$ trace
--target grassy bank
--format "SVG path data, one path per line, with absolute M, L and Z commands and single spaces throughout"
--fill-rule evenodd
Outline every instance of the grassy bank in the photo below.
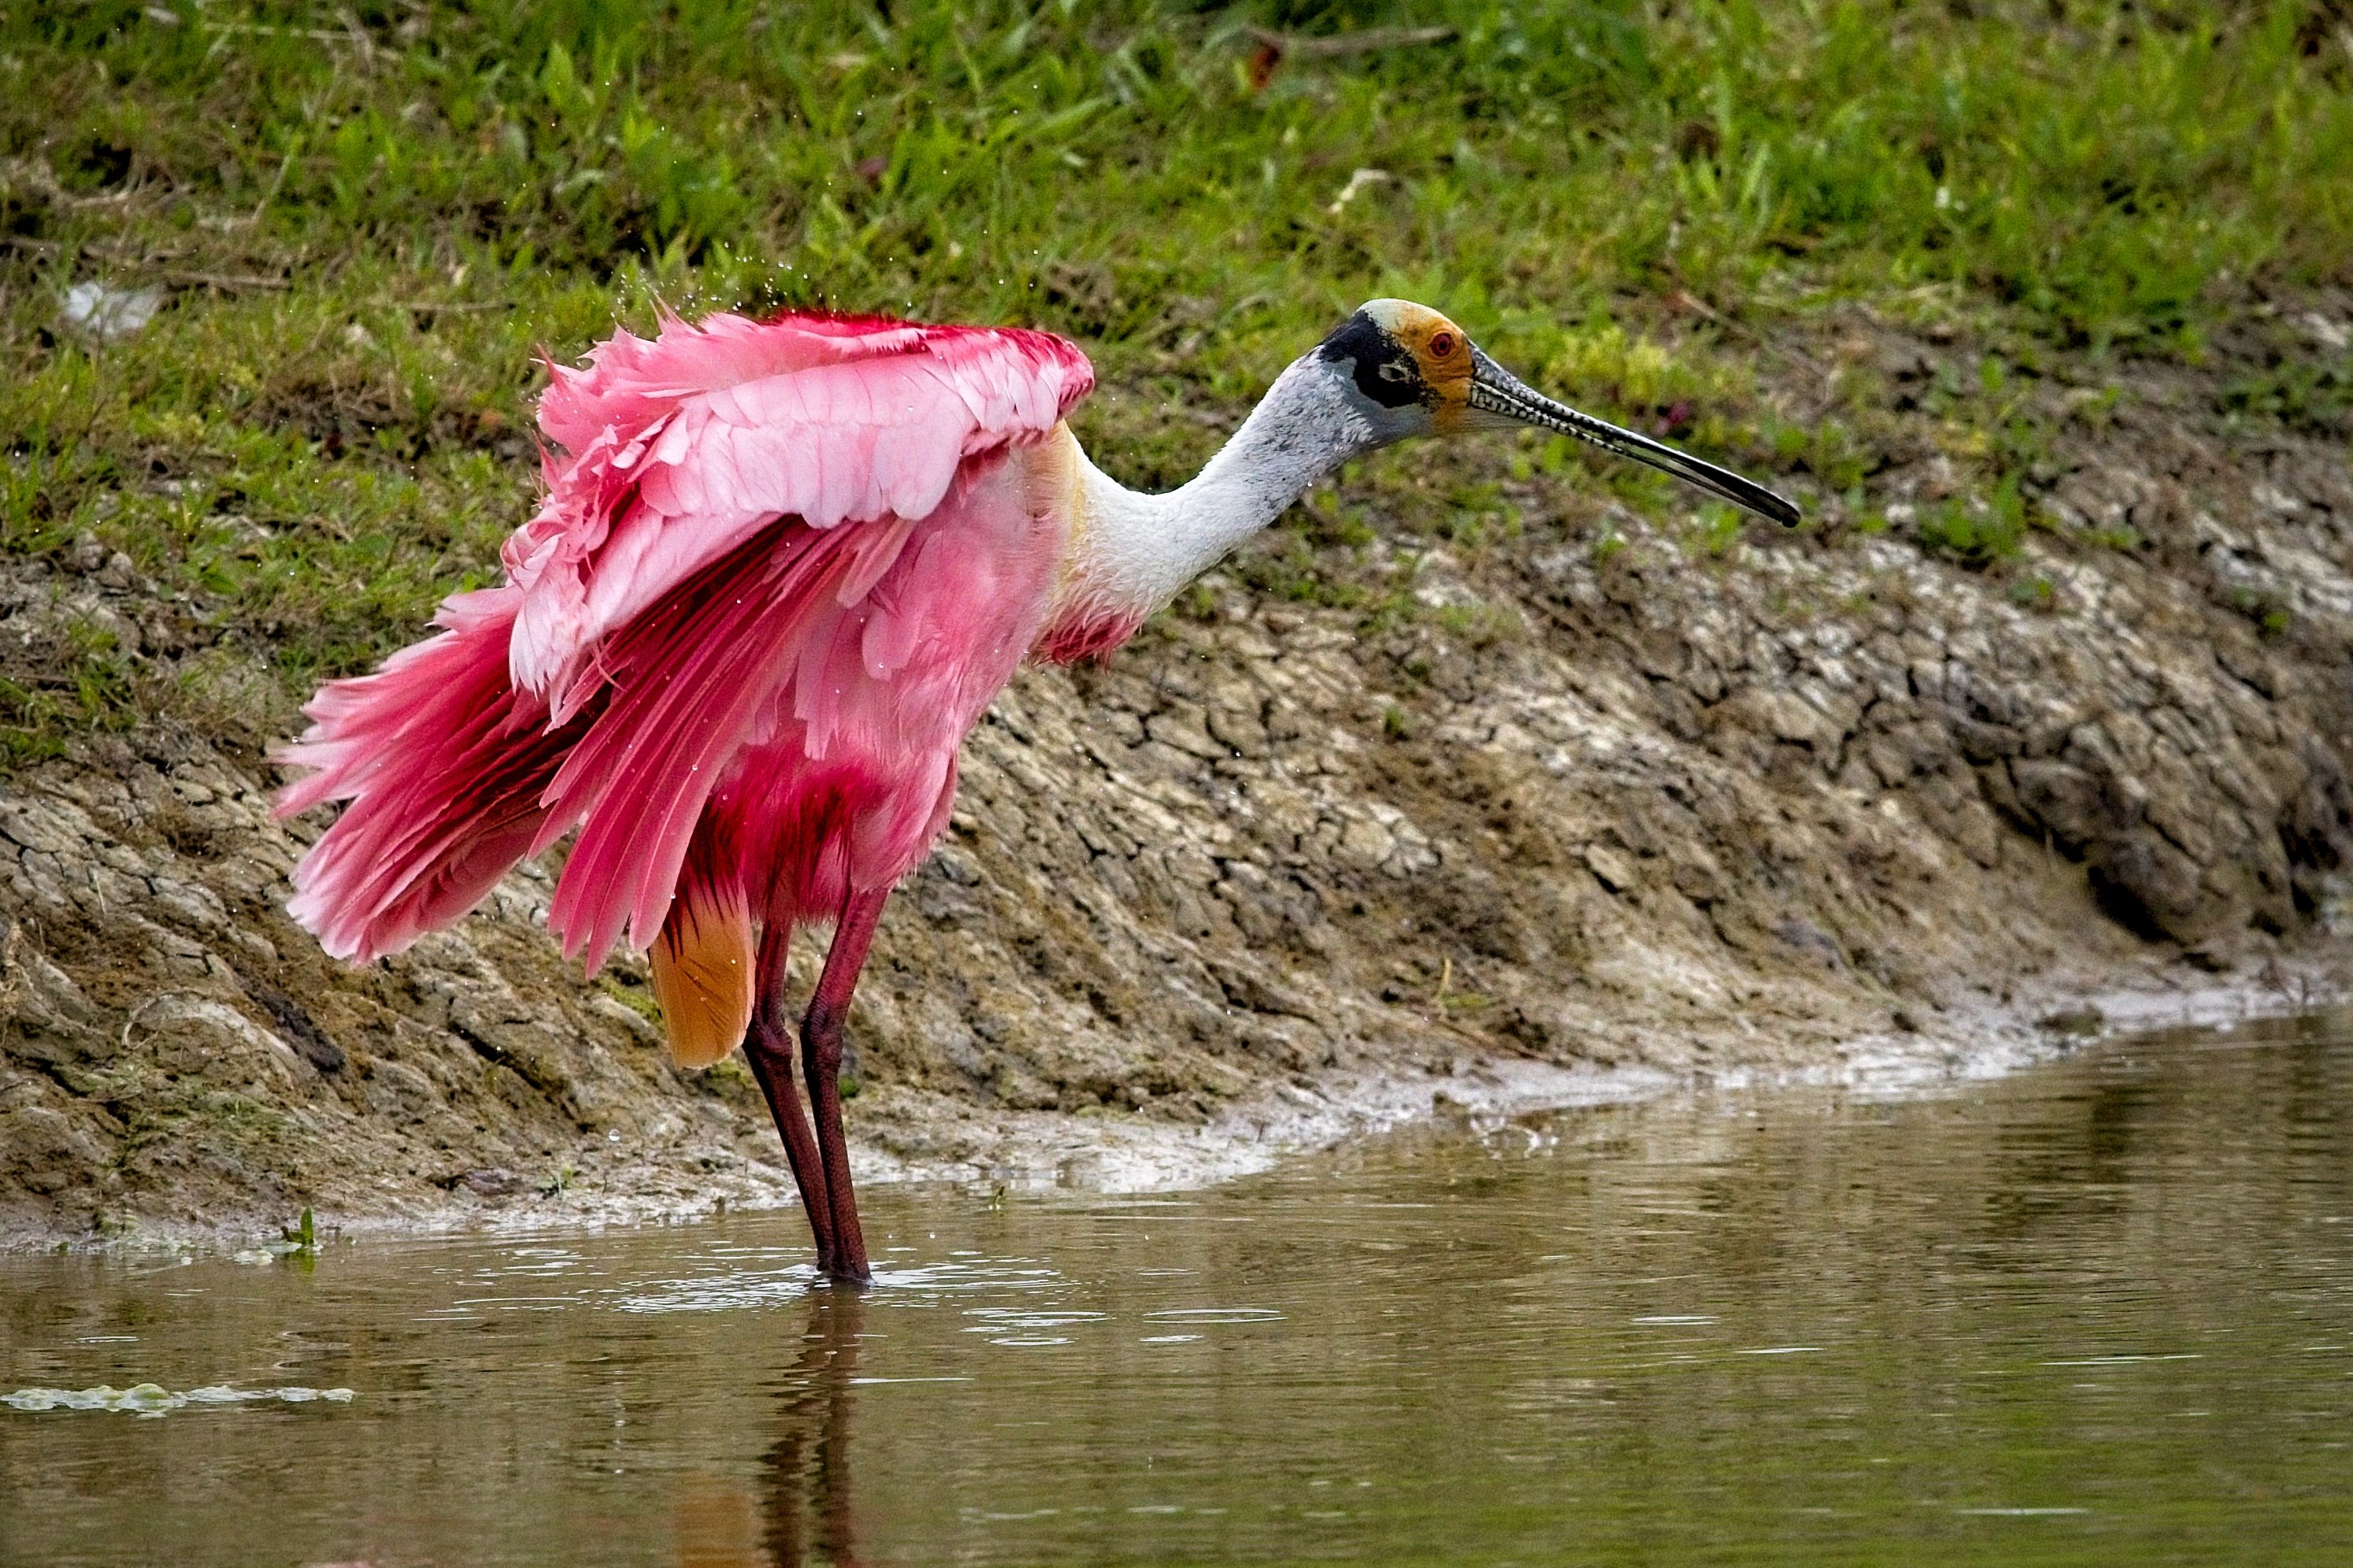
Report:
M 2082 387 L 2079 417 L 2099 417 L 2103 367 L 2130 355 L 2198 358 L 2258 301 L 2346 282 L 2353 224 L 2353 26 L 2327 3 L 2157 8 L 2123 4 L 1436 5 L 1284 22 L 1303 34 L 1411 22 L 1451 36 L 1354 55 L 1274 57 L 1249 29 L 1279 16 L 1118 6 L 477 5 L 473 6 L 0 4 L 0 549 L 61 561 L 87 534 L 185 606 L 168 676 L 95 621 L 0 654 L 0 729 L 16 760 L 165 706 L 250 739 L 286 719 L 286 694 L 406 641 L 447 587 L 489 571 L 534 481 L 527 408 L 541 351 L 564 358 L 656 310 L 801 303 L 1050 326 L 1084 341 L 1112 390 L 1085 417 L 1115 471 L 1138 482 L 1176 478 L 1216 437 L 1172 406 L 1227 413 L 1359 298 L 1396 291 L 1435 302 L 1572 400 L 1779 472 L 1838 526 L 1879 526 L 1871 483 L 1894 418 L 1872 376 L 1796 345 L 1808 326 L 1858 308 L 1976 344 L 1974 374 L 1940 378 L 1920 407 L 1983 501 L 1907 523 L 1921 546 L 1983 565 L 2027 525 L 2047 433 L 2021 411 L 2020 386 L 2059 375 Z M 2339 426 L 2349 393 L 2342 353 L 2260 363 L 2218 396 L 2216 418 Z M 158 290 L 164 308 L 137 334 L 111 339 L 67 318 L 70 287 Z M 1356 525 L 1330 505 L 1301 521 L 1283 591 L 1324 592 L 1313 551 Z M 1476 530 L 1495 509 L 1473 486 L 1425 511 L 1429 527 Z M 1577 478 L 1660 508 L 1668 493 L 1639 474 Z M 1525 461 L 1582 474 L 1567 453 L 1530 448 Z

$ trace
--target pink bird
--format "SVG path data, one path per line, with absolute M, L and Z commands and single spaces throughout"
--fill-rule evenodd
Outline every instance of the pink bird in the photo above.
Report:
M 432 635 L 364 677 L 328 684 L 305 709 L 312 726 L 277 760 L 307 770 L 279 796 L 280 813 L 350 802 L 296 869 L 290 911 L 339 959 L 369 962 L 464 916 L 515 863 L 577 832 L 548 916 L 565 953 L 595 971 L 619 941 L 645 950 L 675 1060 L 700 1068 L 743 1044 L 781 1134 L 826 1274 L 851 1281 L 870 1277 L 844 1139 L 838 1078 L 847 1010 L 890 891 L 918 864 L 950 814 L 959 743 L 1027 656 L 1056 663 L 1108 656 L 1187 583 L 1346 459 L 1406 438 L 1518 424 L 1560 431 L 1652 464 L 1760 514 L 1793 524 L 1794 506 L 1746 480 L 1551 401 L 1502 370 L 1438 312 L 1386 299 L 1368 303 L 1282 374 L 1240 430 L 1192 482 L 1162 496 L 1132 493 L 1093 467 L 1062 421 L 1094 382 L 1080 348 L 1046 333 L 807 314 L 667 322 L 652 342 L 619 332 L 577 369 L 554 367 L 538 417 L 549 442 L 543 505 L 503 546 L 504 583 L 445 599 Z M 784 960 L 795 928 L 830 921 L 834 935 L 797 1034 L 811 1118 L 797 1092 Z

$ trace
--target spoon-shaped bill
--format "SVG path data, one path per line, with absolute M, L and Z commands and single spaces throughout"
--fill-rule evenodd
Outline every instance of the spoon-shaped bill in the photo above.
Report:
M 1800 519 L 1795 503 L 1749 480 L 1643 436 L 1579 412 L 1535 391 L 1474 347 L 1470 404 L 1474 410 L 1569 435 L 1661 470 L 1760 516 L 1793 527 Z

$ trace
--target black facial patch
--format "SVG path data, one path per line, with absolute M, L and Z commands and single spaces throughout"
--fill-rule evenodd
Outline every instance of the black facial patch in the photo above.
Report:
M 1428 400 L 1429 394 L 1413 355 L 1392 338 L 1367 314 L 1360 310 L 1332 333 L 1318 348 L 1321 357 L 1330 362 L 1351 361 L 1356 386 L 1368 399 L 1392 409 Z

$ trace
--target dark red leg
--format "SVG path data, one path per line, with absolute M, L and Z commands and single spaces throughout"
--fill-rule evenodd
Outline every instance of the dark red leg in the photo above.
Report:
M 852 892 L 847 898 L 802 1030 L 803 1066 L 813 1107 L 836 1246 L 828 1272 L 838 1278 L 860 1283 L 871 1278 L 850 1180 L 838 1080 L 847 1011 L 890 891 Z
M 779 925 L 764 932 L 755 972 L 756 1005 L 744 1044 L 745 1055 L 769 1105 L 810 1223 L 820 1270 L 830 1275 L 836 1271 L 835 1229 L 828 1192 L 825 1167 L 796 1088 L 792 1034 L 785 1021 L 786 959 L 790 932 Z

